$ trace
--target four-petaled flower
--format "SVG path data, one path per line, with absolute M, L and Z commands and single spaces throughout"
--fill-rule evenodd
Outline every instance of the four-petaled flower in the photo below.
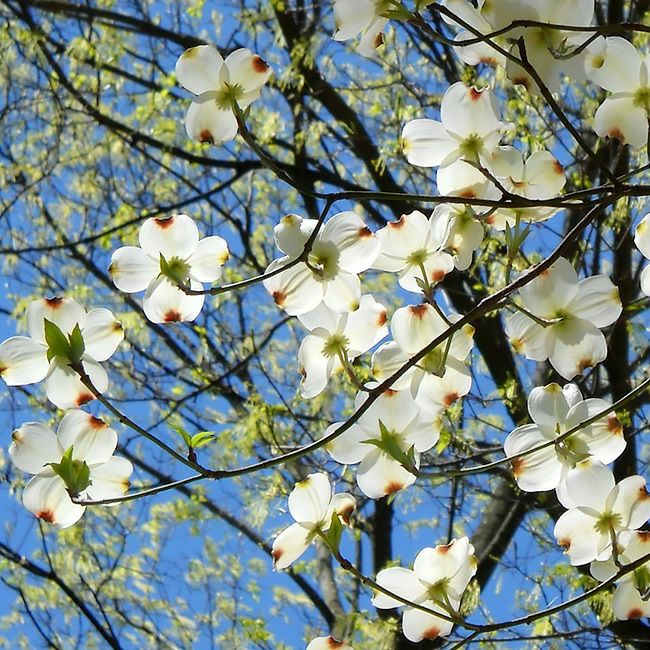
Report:
M 341 524 L 349 525 L 349 520 L 356 507 L 356 500 L 347 493 L 333 494 L 329 479 L 325 474 L 316 473 L 297 483 L 288 498 L 289 511 L 295 522 L 276 537 L 272 547 L 272 555 L 275 569 L 285 569 L 302 555 L 311 543 L 319 534 L 328 532 L 332 524 L 332 519 L 335 515 Z
M 56 297 L 34 301 L 27 307 L 26 314 L 29 337 L 21 336 L 11 337 L 0 344 L 0 375 L 9 386 L 33 384 L 45 380 L 47 398 L 61 409 L 75 408 L 96 398 L 71 366 L 71 360 L 63 354 L 72 336 L 84 345 L 78 360 L 96 390 L 102 394 L 108 387 L 108 376 L 99 363 L 110 358 L 124 337 L 123 328 L 110 311 L 103 308 L 94 309 L 88 312 L 72 299 Z M 57 341 L 47 340 L 48 322 L 58 328 Z
M 334 0 L 334 12 L 336 24 L 336 31 L 333 36 L 333 40 L 342 41 L 351 39 L 361 32 L 361 38 L 357 46 L 357 51 L 365 57 L 374 57 L 376 48 L 383 44 L 382 32 L 389 19 L 383 15 L 390 8 L 392 3 L 386 0 Z
M 513 430 L 505 440 L 504 448 L 507 457 L 523 453 L 527 454 L 512 461 L 514 476 L 521 490 L 533 492 L 555 489 L 577 463 L 588 458 L 593 458 L 608 465 L 621 455 L 626 445 L 621 425 L 615 415 L 611 414 L 581 428 L 570 436 L 560 439 L 562 434 L 610 407 L 610 402 L 595 398 L 584 400 L 576 384 L 569 384 L 561 388 L 558 384 L 552 383 L 546 386 L 533 388 L 528 399 L 528 409 L 534 424 L 527 424 Z M 546 448 L 530 453 L 525 453 L 546 443 Z
M 557 520 L 554 530 L 554 535 L 574 566 L 586 564 L 595 560 L 604 561 L 611 558 L 617 536 L 623 532 L 639 529 L 650 518 L 650 496 L 647 491 L 645 478 L 637 475 L 629 476 L 616 484 L 612 472 L 599 461 L 586 460 L 577 464 L 575 468 L 569 471 L 564 482 L 557 487 L 557 495 L 560 502 L 568 510 Z
M 178 214 L 165 218 L 149 218 L 140 227 L 139 238 L 140 247 L 128 246 L 117 249 L 112 255 L 109 272 L 117 288 L 127 293 L 145 291 L 143 310 L 149 320 L 156 323 L 164 323 L 195 320 L 204 305 L 204 294 L 190 295 L 179 288 L 179 284 L 188 285 L 191 290 L 203 290 L 203 283 L 213 283 L 221 277 L 223 265 L 229 257 L 227 244 L 221 237 L 213 236 L 200 239 L 197 226 L 187 214 Z
M 548 358 L 557 372 L 568 380 L 603 361 L 607 355 L 607 346 L 605 338 L 600 329 L 609 326 L 617 320 L 622 310 L 618 290 L 605 275 L 593 276 L 579 281 L 575 269 L 566 259 L 561 258 L 520 290 L 524 311 L 518 311 L 509 317 L 506 324 L 506 332 L 516 350 L 522 352 L 527 358 L 537 361 L 543 361 Z
M 235 104 L 243 110 L 259 97 L 262 87 L 271 74 L 271 69 L 263 59 L 246 48 L 241 48 L 234 51 L 224 60 L 215 47 L 203 45 L 188 49 L 181 55 L 176 64 L 176 75 L 179 82 L 184 88 L 198 96 L 192 103 L 187 113 L 185 122 L 187 133 L 192 139 L 213 144 L 220 144 L 232 140 L 237 134 L 238 124 L 234 109 Z
M 449 544 L 425 548 L 416 556 L 412 570 L 396 567 L 387 568 L 377 574 L 376 581 L 380 586 L 393 594 L 420 606 L 451 618 L 457 618 L 463 593 L 477 570 L 477 562 L 474 553 L 474 548 L 467 537 L 452 540 Z M 449 635 L 454 627 L 452 622 L 435 615 L 405 604 L 401 600 L 376 590 L 372 600 L 375 607 L 385 609 L 405 606 L 402 622 L 403 632 L 407 639 L 416 643 L 424 639 L 431 640 Z
M 34 476 L 27 485 L 23 493 L 23 505 L 39 518 L 64 529 L 79 521 L 86 508 L 71 499 L 72 488 L 55 469 L 66 463 L 68 472 L 72 469 L 86 472 L 86 477 L 74 497 L 81 500 L 97 500 L 119 497 L 128 489 L 130 476 L 133 470 L 131 463 L 122 457 L 113 456 L 117 443 L 117 434 L 101 420 L 81 410 L 72 410 L 65 415 L 60 423 L 56 434 L 46 425 L 35 422 L 25 423 L 13 433 L 9 454 L 17 468 Z

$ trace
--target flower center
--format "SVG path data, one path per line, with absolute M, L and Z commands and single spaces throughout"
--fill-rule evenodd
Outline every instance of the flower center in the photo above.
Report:
M 324 280 L 330 280 L 336 277 L 339 271 L 338 262 L 340 254 L 336 246 L 330 242 L 316 242 L 308 258 L 308 265 L 311 271 Z
M 607 511 L 601 515 L 594 525 L 594 529 L 600 534 L 603 535 L 610 533 L 610 531 L 615 531 L 621 527 L 622 522 L 622 518 L 620 514 L 615 512 Z
M 462 141 L 459 148 L 464 159 L 471 162 L 478 162 L 479 153 L 483 150 L 483 139 L 477 134 L 471 134 Z
M 635 107 L 641 108 L 650 114 L 650 87 L 642 87 L 637 90 L 635 94 L 633 99 L 633 103 Z
M 342 354 L 349 345 L 349 341 L 343 334 L 334 334 L 328 338 L 323 346 L 322 353 L 328 359 Z
M 244 94 L 243 88 L 238 84 L 230 84 L 226 83 L 216 92 L 214 100 L 220 110 L 232 110 L 233 103 L 237 102 Z

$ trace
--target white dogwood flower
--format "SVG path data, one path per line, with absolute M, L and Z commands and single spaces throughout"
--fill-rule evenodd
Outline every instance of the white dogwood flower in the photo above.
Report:
M 604 100 L 597 110 L 594 119 L 594 130 L 599 136 L 619 139 L 635 148 L 645 146 L 648 138 L 648 120 L 650 116 L 650 85 L 648 75 L 650 64 L 650 54 L 644 57 L 628 40 L 621 37 L 614 36 L 609 38 L 600 38 L 590 46 L 589 53 L 586 62 L 587 73 L 591 80 L 612 94 Z
M 593 458 L 605 464 L 613 462 L 623 451 L 626 445 L 622 428 L 614 413 L 582 428 L 564 439 L 542 449 L 518 458 L 512 461 L 513 472 L 518 485 L 523 491 L 534 492 L 555 489 L 577 463 L 588 458 Z M 509 457 L 531 450 L 545 443 L 556 441 L 562 434 L 610 407 L 610 402 L 595 398 L 584 400 L 576 384 L 568 384 L 562 388 L 556 382 L 546 386 L 533 388 L 528 399 L 528 409 L 534 423 L 518 427 L 509 434 L 504 443 L 505 453 Z
M 243 110 L 259 97 L 261 89 L 271 74 L 271 69 L 263 59 L 246 48 L 237 49 L 223 59 L 217 49 L 209 45 L 202 45 L 185 50 L 176 63 L 176 76 L 180 84 L 186 89 L 197 96 L 190 106 L 186 116 L 185 124 L 188 135 L 194 140 L 216 144 L 228 142 L 234 138 L 238 130 L 237 120 L 232 106 L 235 102 Z
M 614 616 L 619 620 L 637 619 L 650 616 L 650 560 L 617 580 L 617 586 L 613 596 L 612 605 Z M 617 564 L 612 557 L 605 561 L 595 561 L 590 564 L 590 571 L 593 577 L 602 582 L 608 580 L 619 573 L 622 568 L 650 554 L 650 532 L 637 530 L 632 532 L 624 532 L 619 535 L 617 542 Z
M 108 376 L 99 363 L 110 358 L 124 337 L 123 328 L 110 311 L 104 308 L 94 309 L 88 312 L 72 299 L 56 297 L 33 301 L 26 309 L 27 324 L 29 336 L 14 336 L 0 343 L 0 375 L 9 386 L 33 384 L 45 380 L 47 397 L 53 404 L 63 409 L 78 407 L 96 398 L 84 384 L 69 364 L 79 362 L 97 390 L 102 394 L 108 387 Z
M 650 214 L 646 214 L 636 228 L 634 239 L 635 244 L 638 249 L 646 259 L 650 259 Z M 645 295 L 650 296 L 650 265 L 646 265 L 641 274 L 640 282 L 642 291 Z
M 380 243 L 361 218 L 356 213 L 349 211 L 336 214 L 319 230 L 306 260 L 295 263 L 285 270 L 265 279 L 263 284 L 278 306 L 291 315 L 304 314 L 314 309 L 322 302 L 331 309 L 338 312 L 354 311 L 360 305 L 361 289 L 358 274 L 371 267 L 379 251 Z M 292 214 L 284 217 L 274 229 L 276 245 L 286 256 L 273 261 L 266 270 L 267 274 L 277 271 L 295 260 L 303 254 L 305 245 L 316 227 L 317 221 L 304 219 L 297 215 Z
M 340 41 L 349 40 L 358 34 L 362 34 L 356 50 L 365 57 L 373 57 L 376 49 L 383 43 L 382 32 L 389 19 L 383 14 L 391 8 L 391 2 L 386 0 L 335 0 L 333 6 L 336 24 L 336 31 L 333 36 L 333 40 Z
M 128 246 L 117 249 L 112 255 L 109 273 L 116 287 L 127 294 L 145 291 L 143 309 L 146 316 L 151 322 L 160 323 L 192 321 L 198 316 L 204 303 L 204 295 L 188 295 L 176 285 L 186 284 L 193 290 L 203 290 L 203 283 L 213 283 L 221 277 L 223 265 L 229 257 L 228 246 L 221 237 L 213 236 L 199 239 L 199 231 L 193 219 L 184 214 L 176 214 L 166 218 L 150 218 L 145 221 L 139 231 L 140 247 Z
M 329 479 L 324 473 L 316 473 L 297 483 L 288 498 L 289 511 L 295 522 L 276 537 L 272 547 L 272 555 L 275 569 L 285 569 L 303 554 L 314 539 L 321 533 L 327 532 L 330 528 L 333 516 L 337 516 L 342 524 L 349 525 L 349 519 L 356 507 L 356 500 L 347 493 L 333 494 Z
M 421 211 L 414 211 L 409 214 L 402 215 L 398 221 L 390 222 L 375 234 L 381 245 L 380 252 L 372 267 L 384 271 L 399 273 L 399 285 L 406 290 L 417 293 L 423 293 L 422 286 L 433 287 L 454 269 L 453 257 L 441 250 L 449 236 L 449 228 L 443 229 L 440 222 L 427 218 Z
M 431 218 L 431 226 L 434 232 L 434 238 L 444 238 L 443 248 L 450 250 L 453 256 L 454 266 L 460 270 L 466 270 L 471 264 L 474 251 L 480 248 L 484 235 L 484 229 L 475 211 L 472 207 L 458 204 L 440 204 L 435 208 Z
M 616 484 L 613 473 L 599 461 L 585 459 L 568 472 L 565 481 L 558 486 L 557 495 L 560 502 L 568 510 L 557 520 L 554 530 L 554 535 L 574 566 L 586 564 L 595 560 L 604 561 L 612 556 L 613 542 L 620 533 L 638 529 L 650 518 L 650 496 L 647 491 L 645 478 L 637 475 L 629 476 Z
M 366 496 L 375 499 L 394 493 L 414 483 L 421 453 L 430 449 L 438 442 L 439 428 L 431 417 L 423 417 L 409 391 L 390 391 L 383 392 L 357 422 L 325 447 L 334 460 L 344 465 L 360 463 L 356 476 L 359 487 Z M 359 408 L 367 398 L 367 393 L 359 392 L 355 401 L 355 407 Z M 328 428 L 325 435 L 330 435 L 343 424 L 339 421 Z
M 331 635 L 326 637 L 318 637 L 312 640 L 307 646 L 306 650 L 353 650 L 353 648 L 347 644 L 343 642 L 335 640 Z
M 516 350 L 523 353 L 528 358 L 537 361 L 548 359 L 559 374 L 568 380 L 604 360 L 607 355 L 607 346 L 605 338 L 600 329 L 612 324 L 617 320 L 622 310 L 618 290 L 605 275 L 593 276 L 579 281 L 575 270 L 566 259 L 561 258 L 520 290 L 522 306 L 528 313 L 517 311 L 506 320 L 506 332 Z
M 377 574 L 376 581 L 379 585 L 397 596 L 440 614 L 456 617 L 464 591 L 477 570 L 477 562 L 474 552 L 474 548 L 466 536 L 444 545 L 439 545 L 434 548 L 428 547 L 419 552 L 414 561 L 413 570 L 396 567 L 385 568 Z M 405 604 L 397 598 L 381 592 L 375 591 L 372 602 L 375 607 L 383 609 L 405 607 L 402 622 L 402 629 L 406 638 L 416 643 L 424 639 L 431 640 L 449 635 L 453 628 L 453 623 L 433 614 L 428 613 Z
M 117 434 L 101 420 L 80 410 L 72 410 L 65 415 L 60 423 L 56 434 L 46 425 L 35 422 L 25 423 L 13 433 L 9 453 L 15 467 L 34 476 L 27 485 L 23 493 L 23 505 L 38 518 L 65 529 L 77 522 L 85 512 L 85 507 L 72 501 L 71 494 L 80 499 L 96 500 L 119 497 L 127 490 L 133 467 L 129 461 L 121 457 L 113 456 L 117 443 Z
M 461 159 L 488 168 L 490 157 L 499 144 L 502 132 L 508 126 L 500 121 L 498 108 L 491 90 L 487 88 L 480 90 L 474 87 L 467 87 L 461 82 L 457 82 L 448 88 L 441 101 L 440 112 L 441 121 L 426 119 L 416 119 L 407 123 L 402 132 L 403 149 L 410 164 L 423 167 L 445 167 Z
M 310 312 L 297 316 L 303 325 L 311 331 L 302 342 L 298 354 L 298 359 L 304 374 L 300 390 L 301 396 L 308 399 L 316 396 L 325 389 L 331 375 L 371 348 L 388 334 L 386 309 L 370 295 L 363 295 L 358 310 L 342 313 L 336 312 L 322 304 Z
M 419 407 L 425 411 L 434 414 L 446 408 L 471 390 L 472 378 L 466 361 L 472 349 L 474 328 L 467 324 L 437 346 L 392 385 L 395 390 L 410 389 Z M 451 324 L 462 318 L 458 313 L 445 317 L 429 303 L 404 307 L 397 310 L 390 321 L 394 340 L 381 346 L 374 354 L 372 360 L 372 372 L 377 381 L 384 381 L 405 364 L 415 354 L 445 332 Z

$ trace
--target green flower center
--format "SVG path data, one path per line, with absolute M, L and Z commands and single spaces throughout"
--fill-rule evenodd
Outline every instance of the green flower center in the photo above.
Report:
M 323 347 L 322 352 L 325 357 L 329 359 L 344 353 L 345 349 L 349 346 L 349 341 L 343 334 L 335 334 L 328 338 Z
M 615 531 L 621 527 L 622 522 L 622 518 L 620 514 L 609 511 L 602 514 L 594 525 L 594 529 L 601 535 L 609 534 L 611 531 Z

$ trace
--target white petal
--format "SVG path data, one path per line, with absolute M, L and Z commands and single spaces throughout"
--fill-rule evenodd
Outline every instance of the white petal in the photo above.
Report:
M 563 473 L 563 464 L 558 457 L 552 445 L 536 452 L 528 454 L 512 461 L 513 473 L 519 487 L 523 490 L 529 492 L 545 491 L 555 489 L 561 481 Z M 504 445 L 505 455 L 510 457 L 537 447 L 549 441 L 549 436 L 544 436 L 537 425 L 529 424 L 517 428 L 510 433 L 506 439 Z
M 577 294 L 568 309 L 575 317 L 587 320 L 597 327 L 602 328 L 612 324 L 617 320 L 622 311 L 622 307 L 618 289 L 606 275 L 596 275 L 580 281 Z
M 560 545 L 564 547 L 572 565 L 577 566 L 589 563 L 597 558 L 599 553 L 600 534 L 596 532 L 594 526 L 596 520 L 577 509 L 571 509 L 566 512 L 557 520 L 554 530 L 554 534 Z
M 459 143 L 448 134 L 442 123 L 427 119 L 416 119 L 407 123 L 402 132 L 402 142 L 403 150 L 410 164 L 423 167 L 437 167 L 444 162 L 451 163 L 460 156 Z
M 641 290 L 646 296 L 650 296 L 650 265 L 645 267 L 642 271 L 640 281 Z
M 373 449 L 363 459 L 357 471 L 357 482 L 359 487 L 365 495 L 372 499 L 377 499 L 396 492 L 414 483 L 416 477 L 395 460 L 378 449 Z
M 158 261 L 161 253 L 167 261 L 175 257 L 185 260 L 196 251 L 199 240 L 198 228 L 192 218 L 184 214 L 176 214 L 166 218 L 149 218 L 143 224 L 139 233 L 139 239 L 140 245 L 145 252 L 154 259 Z
M 184 88 L 197 95 L 219 87 L 219 74 L 224 61 L 218 51 L 210 45 L 203 45 L 188 49 L 180 56 L 176 64 L 175 69 L 177 80 Z
M 186 131 L 190 138 L 203 143 L 222 144 L 231 141 L 238 133 L 238 124 L 234 114 L 230 109 L 223 110 L 218 107 L 211 93 L 206 93 L 191 103 L 185 118 Z
M 633 93 L 640 87 L 640 71 L 642 60 L 639 52 L 627 39 L 616 36 L 604 39 L 604 50 L 595 58 L 591 58 L 591 64 L 587 71 L 592 81 L 599 85 L 606 90 L 613 92 L 628 92 Z M 598 67 L 593 64 L 600 63 Z
M 558 497 L 563 506 L 569 509 L 584 506 L 591 508 L 598 512 L 605 512 L 607 499 L 615 484 L 614 476 L 609 469 L 597 461 L 584 461 L 579 463 L 567 475 L 565 482 L 565 490 L 562 494 L 558 492 Z
M 111 357 L 124 337 L 124 331 L 120 322 L 116 320 L 112 313 L 108 309 L 98 308 L 88 312 L 82 332 L 86 353 L 99 362 L 104 361 Z
M 395 340 L 405 352 L 413 354 L 419 351 L 448 329 L 448 326 L 438 312 L 429 303 L 399 308 L 395 313 L 391 321 L 391 329 Z
M 226 241 L 220 237 L 216 236 L 210 236 L 199 241 L 197 247 L 187 261 L 190 267 L 190 275 L 197 281 L 203 283 L 210 283 L 214 282 L 220 278 L 222 274 L 222 267 L 229 257 L 228 247 Z
M 548 356 L 551 363 L 560 375 L 568 380 L 603 361 L 607 355 L 607 347 L 605 339 L 600 330 L 589 322 L 581 319 L 569 318 L 548 328 Z
M 76 325 L 82 327 L 87 312 L 73 299 L 56 297 L 34 301 L 27 307 L 26 312 L 29 335 L 38 342 L 45 343 L 44 320 L 46 319 L 55 324 L 66 334 L 70 334 Z
M 330 334 L 341 332 L 349 315 L 342 314 L 333 310 L 321 303 L 314 309 L 303 314 L 298 314 L 298 319 L 310 332 L 318 328 L 326 331 Z
M 322 302 L 326 288 L 326 283 L 320 282 L 304 263 L 297 263 L 291 267 L 263 281 L 263 285 L 272 297 L 277 306 L 291 315 L 306 313 L 314 309 Z M 286 257 L 272 261 L 265 273 L 270 273 L 288 264 L 290 258 Z
M 94 399 L 94 395 L 81 381 L 76 373 L 69 367 L 65 361 L 55 358 L 52 362 L 46 380 L 46 393 L 49 400 L 61 409 L 76 408 Z M 84 358 L 82 362 L 84 370 L 89 376 L 93 385 L 100 393 L 104 393 L 108 387 L 108 377 L 104 369 L 95 361 L 89 358 Z
M 15 386 L 31 384 L 42 381 L 46 376 L 49 366 L 47 358 L 47 349 L 44 344 L 40 343 L 29 337 L 15 336 L 7 339 L 0 344 L 0 376 L 8 386 Z
M 648 134 L 648 113 L 642 108 L 635 106 L 631 96 L 618 96 L 614 95 L 604 100 L 597 110 L 594 117 L 594 130 L 599 136 L 617 139 L 636 148 L 646 146 Z
M 327 338 L 327 331 L 318 328 L 313 335 L 308 335 L 302 342 L 298 352 L 298 361 L 305 373 L 300 387 L 300 393 L 303 398 L 310 399 L 318 395 L 326 388 L 330 377 L 335 370 L 341 367 L 341 362 L 337 356 L 325 356 L 323 351 Z
M 413 608 L 409 608 L 404 612 L 402 625 L 404 634 L 407 639 L 416 643 L 424 639 L 433 640 L 439 637 L 444 637 L 449 635 L 453 628 L 453 623 L 447 621 L 418 609 Z M 445 613 L 443 609 L 432 602 L 434 601 L 424 601 L 423 605 L 440 612 Z
M 111 457 L 117 445 L 117 433 L 101 420 L 81 410 L 72 410 L 67 413 L 60 422 L 57 433 L 59 444 L 64 451 L 73 445 L 73 459 L 85 461 L 88 465 L 107 462 Z
M 418 405 L 426 412 L 448 407 L 471 390 L 472 379 L 470 370 L 464 363 L 450 356 L 447 360 L 445 371 L 442 377 L 427 373 L 423 377 L 417 389 L 416 400 Z
M 365 352 L 385 337 L 388 333 L 386 308 L 375 300 L 371 295 L 364 295 L 361 299 L 359 308 L 348 315 L 344 330 L 345 335 L 349 342 L 349 356 L 354 358 Z
M 566 182 L 565 172 L 563 168 L 551 153 L 547 151 L 539 151 L 534 153 L 526 160 L 525 167 L 526 185 L 525 196 L 531 199 L 545 199 L 554 197 L 560 193 Z
M 410 601 L 415 602 L 422 598 L 426 591 L 426 587 L 421 583 L 417 576 L 413 571 L 400 567 L 391 567 L 378 572 L 375 581 L 388 591 Z M 400 601 L 384 593 L 375 591 L 372 598 L 372 604 L 379 609 L 385 609 L 399 607 L 405 605 Z
M 268 64 L 258 55 L 253 53 L 246 48 L 240 48 L 229 54 L 225 60 L 225 68 L 227 71 L 227 82 L 232 85 L 240 86 L 245 93 L 251 93 L 259 90 L 269 78 L 271 74 L 271 70 Z
M 297 483 L 288 498 L 288 505 L 291 516 L 298 522 L 309 524 L 316 524 L 322 520 L 326 512 L 332 496 L 332 490 L 329 479 L 324 473 L 311 474 L 305 479 Z
M 401 271 L 406 265 L 408 256 L 412 253 L 422 249 L 428 241 L 430 229 L 429 221 L 425 215 L 419 211 L 414 211 L 409 214 L 402 215 L 399 220 L 391 222 L 375 234 L 381 245 L 381 252 L 373 264 L 373 268 L 393 272 Z M 445 242 L 441 241 L 436 243 L 438 247 Z
M 347 465 L 360 463 L 363 459 L 374 447 L 368 444 L 363 444 L 365 440 L 378 438 L 378 436 L 355 424 L 341 434 L 331 442 L 326 445 L 326 449 L 330 455 L 336 462 Z M 325 435 L 328 436 L 336 430 L 343 423 L 336 423 L 327 428 Z
M 441 104 L 441 121 L 447 131 L 464 138 L 474 134 L 483 137 L 497 130 L 502 126 L 496 111 L 493 95 L 489 89 L 479 90 L 473 87 L 468 87 L 461 82 L 457 82 L 448 88 L 443 97 Z
M 23 493 L 23 505 L 38 518 L 62 528 L 66 528 L 77 522 L 85 511 L 85 507 L 73 503 L 68 494 L 64 483 L 58 476 L 52 477 L 35 476 L 27 485 Z
M 538 361 L 542 361 L 546 359 L 548 355 L 547 346 L 547 337 L 548 329 L 541 326 L 524 314 L 520 312 L 516 312 L 507 317 L 506 323 L 506 333 L 512 345 L 516 352 L 525 354 L 526 358 Z
M 457 160 L 454 162 L 444 167 L 440 167 L 437 172 L 436 181 L 438 191 L 441 195 L 448 196 L 459 196 L 469 198 L 499 198 L 500 194 L 482 172 L 474 166 L 462 160 Z M 496 193 L 496 197 L 491 189 L 492 187 Z
M 319 235 L 319 240 L 329 242 L 335 245 L 339 252 L 338 264 L 345 271 L 356 274 L 364 271 L 372 265 L 379 253 L 380 243 L 369 229 L 361 217 L 354 212 L 348 211 L 333 216 L 325 225 Z
M 304 219 L 298 215 L 294 214 L 290 214 L 283 217 L 280 221 L 274 228 L 274 238 L 276 245 L 280 250 L 291 258 L 297 257 L 303 253 L 305 244 L 312 233 L 318 222 L 311 219 Z
M 444 252 L 435 252 L 428 254 L 423 264 L 426 279 L 430 286 L 434 286 L 443 280 L 446 275 L 454 270 L 454 260 L 450 255 Z M 405 271 L 401 273 L 398 281 L 400 286 L 408 291 L 416 293 L 422 293 L 418 280 L 424 280 L 421 268 L 417 265 L 410 265 Z
M 347 40 L 364 31 L 370 24 L 375 16 L 375 4 L 369 0 L 335 0 L 334 5 L 334 12 L 337 30 L 333 36 L 333 40 L 342 41 Z
M 331 309 L 341 312 L 354 311 L 359 307 L 361 295 L 361 287 L 359 277 L 351 273 L 340 271 L 336 277 L 326 283 L 326 289 L 323 298 L 324 303 Z
M 626 446 L 626 442 L 623 433 L 623 429 L 614 413 L 610 414 L 583 428 L 574 435 L 584 441 L 591 455 L 604 464 L 609 464 L 621 455 Z M 589 399 L 571 409 L 567 417 L 566 426 L 567 430 L 596 415 L 612 405 L 608 402 L 598 399 Z
M 650 259 L 650 213 L 648 213 L 642 219 L 635 230 L 634 241 L 636 246 L 639 250 L 646 258 Z
M 409 355 L 403 351 L 397 343 L 391 341 L 382 345 L 372 356 L 372 374 L 378 381 L 382 382 L 393 374 L 405 364 L 409 359 Z M 414 373 L 414 368 L 410 368 L 398 379 L 390 387 L 395 390 L 402 390 L 409 386 Z
M 116 287 L 121 291 L 128 293 L 133 293 L 146 290 L 148 286 L 157 276 L 160 272 L 159 259 L 154 259 L 145 253 L 140 247 L 128 246 L 118 249 L 112 254 L 109 273 Z
M 107 462 L 92 467 L 90 472 L 91 484 L 86 491 L 87 498 L 93 500 L 109 499 L 121 496 L 129 489 L 129 479 L 133 471 L 133 466 L 127 459 L 117 456 L 111 457 Z
M 633 581 L 627 581 L 618 585 L 613 597 L 612 604 L 614 615 L 618 620 L 636 619 L 650 616 L 650 601 L 642 599 L 638 591 L 635 587 Z
M 552 383 L 546 386 L 533 388 L 528 399 L 528 409 L 532 419 L 538 425 L 549 429 L 555 433 L 557 424 L 564 425 L 569 410 L 569 406 L 562 389 L 557 383 Z
M 279 569 L 283 569 L 289 566 L 305 552 L 311 540 L 312 530 L 298 523 L 294 523 L 277 536 L 273 542 L 272 551 L 272 556 L 274 560 L 274 568 Z
M 143 300 L 143 309 L 146 316 L 151 322 L 158 323 L 190 322 L 196 319 L 202 309 L 205 298 L 203 294 L 195 295 L 188 295 L 166 278 L 161 276 L 148 287 Z M 190 286 L 193 290 L 199 290 L 203 288 L 201 284 L 191 279 Z
M 549 319 L 555 318 L 574 297 L 578 291 L 578 283 L 576 271 L 566 258 L 559 258 L 551 267 L 540 274 L 519 291 L 526 309 L 538 317 Z
M 612 511 L 620 514 L 622 518 L 621 528 L 637 529 L 647 522 L 650 517 L 650 496 L 647 491 L 645 478 L 635 475 L 623 479 L 616 487 L 613 493 L 610 497 L 610 501 L 613 499 L 611 506 Z
M 58 445 L 56 436 L 50 428 L 40 423 L 30 422 L 24 424 L 12 433 L 12 442 L 9 448 L 9 454 L 15 466 L 22 471 L 32 474 L 38 474 L 48 469 L 47 464 L 52 463 L 58 463 L 61 459 L 63 451 Z
M 418 578 L 423 582 L 432 585 L 455 576 L 468 559 L 469 543 L 468 537 L 464 537 L 459 540 L 454 539 L 449 544 L 439 545 L 434 548 L 426 547 L 419 552 L 415 559 L 413 569 Z M 467 584 L 462 587 L 463 591 Z

